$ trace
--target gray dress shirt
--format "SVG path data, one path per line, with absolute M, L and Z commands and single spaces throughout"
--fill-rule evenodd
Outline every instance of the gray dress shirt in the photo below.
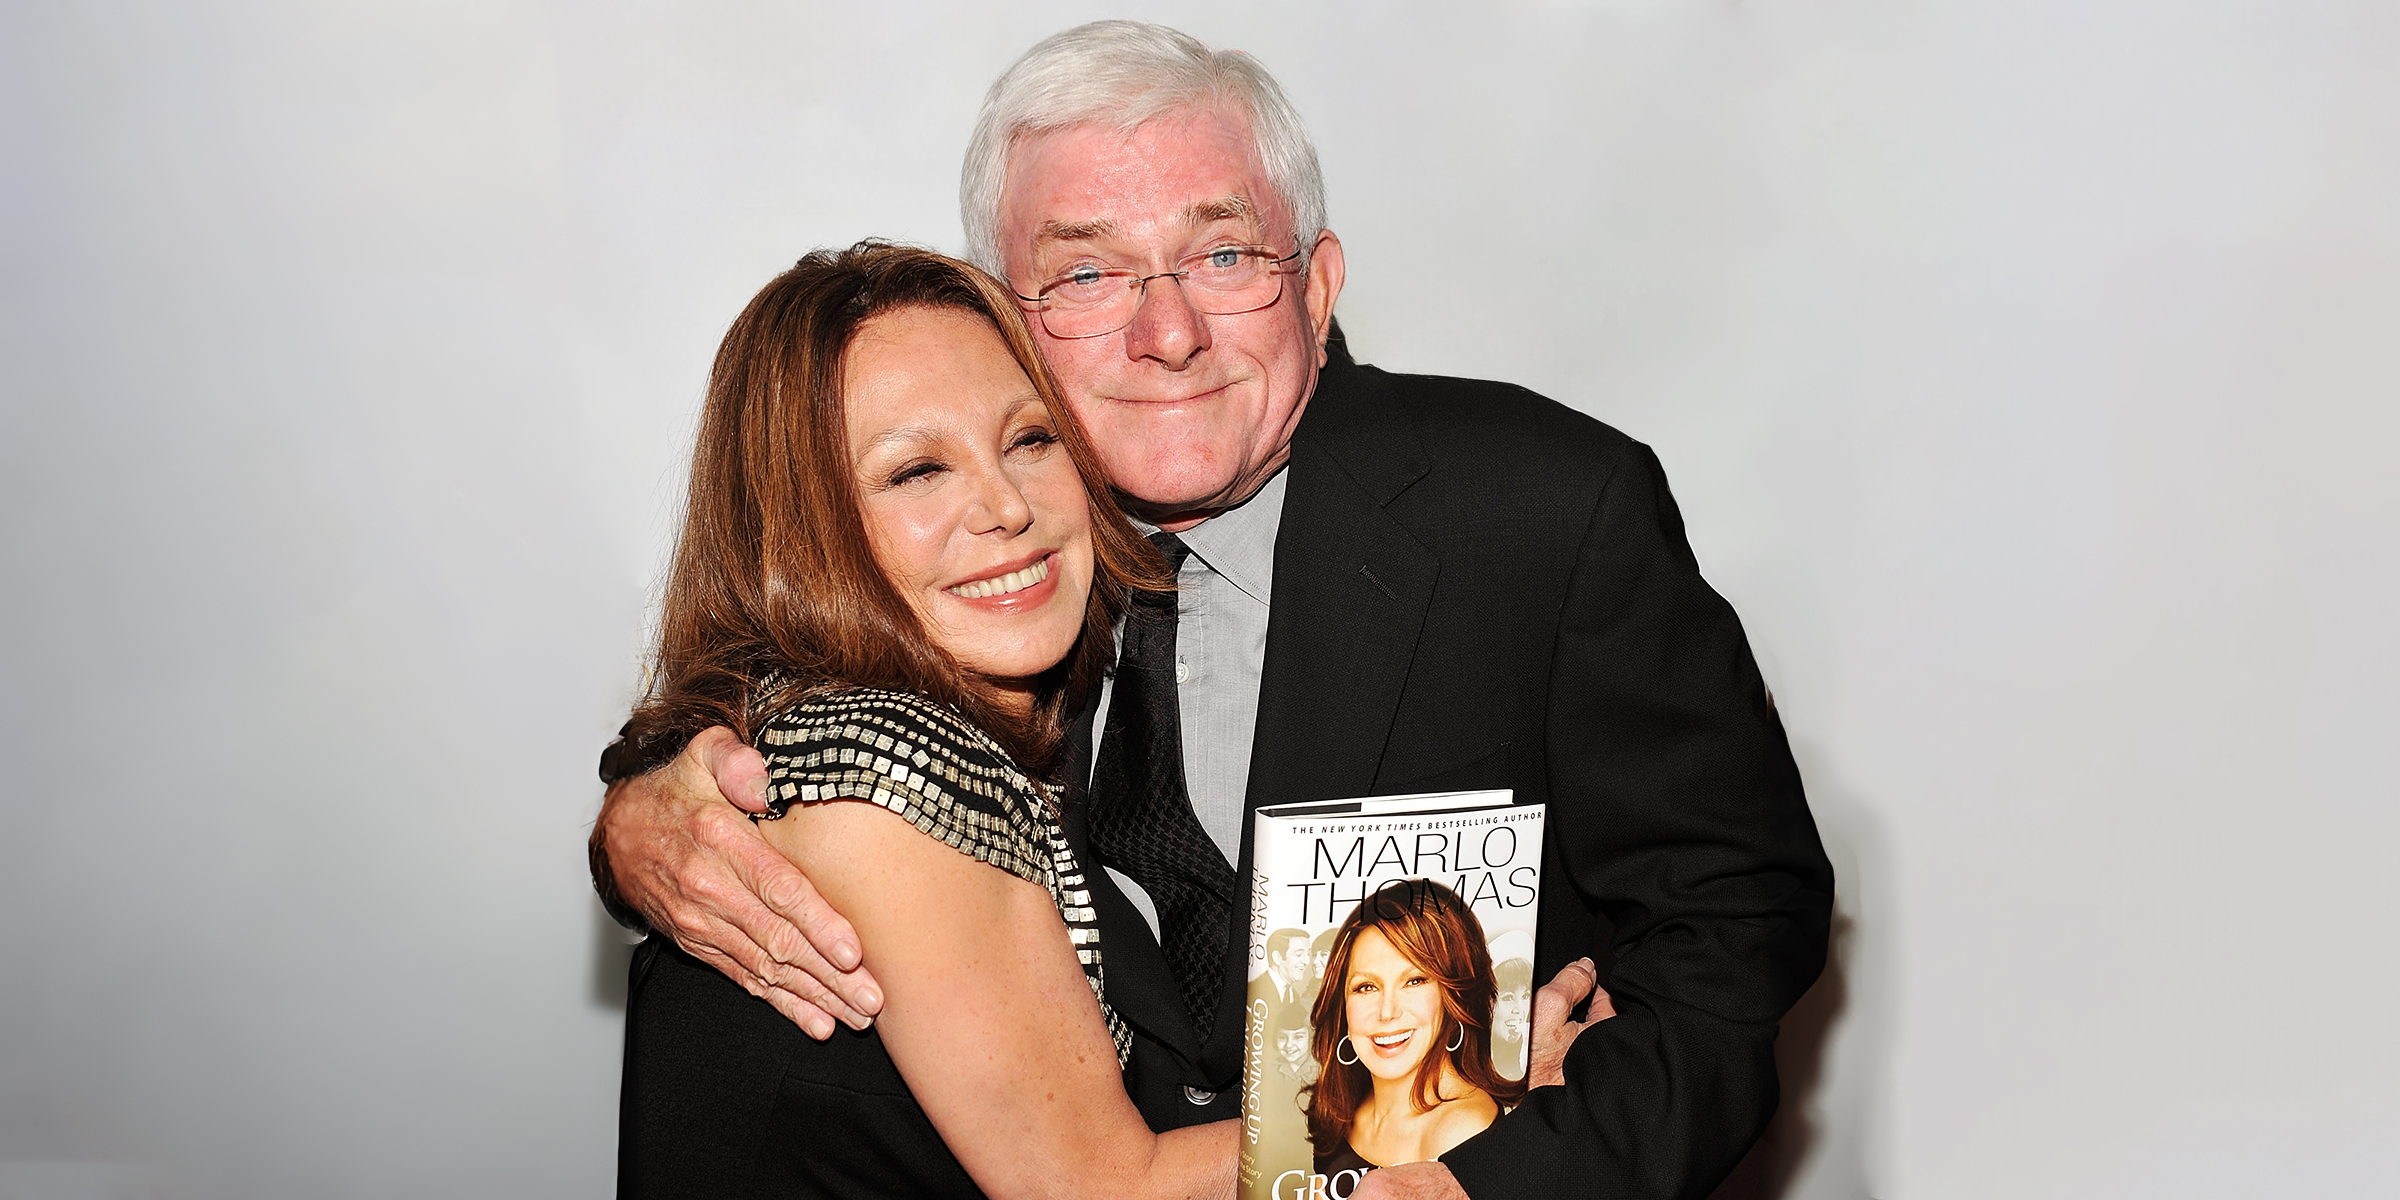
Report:
M 1256 723 L 1271 596 L 1275 542 L 1284 500 L 1287 470 L 1279 471 L 1246 502 L 1179 534 L 1192 553 L 1178 575 L 1177 680 L 1186 786 L 1200 824 L 1232 864 L 1238 855 L 1248 770 Z M 1157 931 L 1157 917 L 1148 896 L 1128 877 L 1112 869 L 1110 874 Z M 1095 730 L 1104 728 L 1114 682 L 1103 682 Z

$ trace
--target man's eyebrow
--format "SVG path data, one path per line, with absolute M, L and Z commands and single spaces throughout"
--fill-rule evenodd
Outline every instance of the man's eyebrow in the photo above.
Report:
M 1073 242 L 1094 240 L 1117 233 L 1117 226 L 1104 218 L 1077 222 L 1045 221 L 1036 229 L 1035 240 L 1037 244 L 1056 241 Z
M 1256 216 L 1256 207 L 1248 197 L 1238 194 L 1197 202 L 1185 208 L 1184 217 L 1189 224 L 1202 225 L 1225 221 L 1253 221 Z

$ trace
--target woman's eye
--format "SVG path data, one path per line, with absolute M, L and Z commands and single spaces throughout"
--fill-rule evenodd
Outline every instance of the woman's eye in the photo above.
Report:
M 921 460 L 902 466 L 887 477 L 885 487 L 896 487 L 932 477 L 946 469 L 941 463 Z
M 1420 975 L 1408 977 L 1404 982 L 1404 986 L 1416 986 L 1428 983 L 1429 981 L 1427 977 Z
M 1352 994 L 1368 994 L 1376 991 L 1376 985 L 1366 981 L 1360 981 L 1352 986 L 1351 990 Z
M 1011 448 L 1020 450 L 1024 449 L 1045 447 L 1055 444 L 1059 439 L 1055 432 L 1046 428 L 1034 427 L 1023 431 L 1012 441 Z

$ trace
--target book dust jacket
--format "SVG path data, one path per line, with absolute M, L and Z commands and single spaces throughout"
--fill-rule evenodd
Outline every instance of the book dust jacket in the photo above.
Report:
M 1243 1200 L 1343 1200 L 1377 1166 L 1429 1160 L 1479 1132 L 1523 1097 L 1530 1032 L 1530 1006 L 1545 805 L 1515 806 L 1505 790 L 1380 798 L 1264 808 L 1256 812 L 1246 997 L 1241 1189 Z

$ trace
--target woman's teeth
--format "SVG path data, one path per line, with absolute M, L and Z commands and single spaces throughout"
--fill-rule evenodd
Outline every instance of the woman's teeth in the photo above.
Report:
M 1378 1048 L 1387 1049 L 1394 1048 L 1406 1043 L 1414 1031 L 1404 1031 L 1397 1033 L 1374 1037 L 1372 1041 Z
M 1049 558 L 1046 556 L 1031 566 L 996 578 L 973 581 L 945 589 L 951 593 L 967 599 L 985 598 L 1016 592 L 1042 582 L 1049 574 Z

